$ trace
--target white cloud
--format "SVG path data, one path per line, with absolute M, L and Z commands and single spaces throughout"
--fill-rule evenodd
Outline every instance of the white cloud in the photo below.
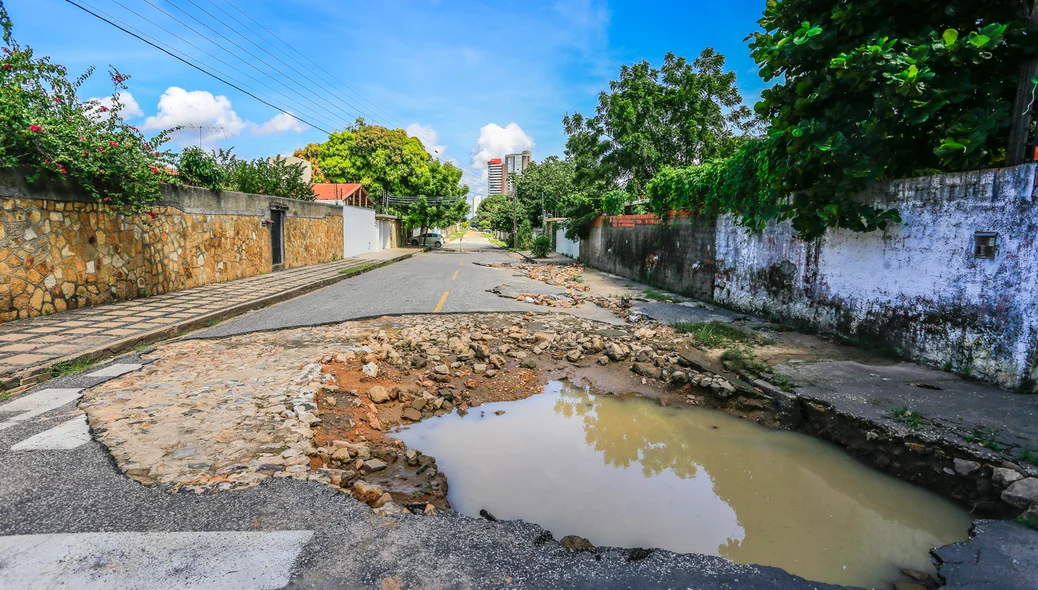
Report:
M 207 91 L 189 91 L 173 86 L 168 88 L 159 101 L 157 115 L 146 118 L 142 129 L 154 130 L 165 129 L 177 126 L 209 126 L 201 130 L 202 143 L 224 137 L 234 137 L 240 135 L 243 129 L 252 124 L 242 120 L 233 109 L 230 100 L 224 95 L 215 96 Z M 177 134 L 183 142 L 199 136 L 199 130 L 184 130 Z
M 492 123 L 481 128 L 477 146 L 472 152 L 471 167 L 478 170 L 486 169 L 488 159 L 500 158 L 508 154 L 516 153 L 536 147 L 534 141 L 517 123 L 510 123 L 503 128 L 496 124 Z
M 435 158 L 443 159 L 447 146 L 437 144 L 438 138 L 438 133 L 432 126 L 416 123 L 409 124 L 405 130 L 408 136 L 418 138 L 422 143 L 426 150 Z
M 121 91 L 117 94 L 122 105 L 121 118 L 125 120 L 130 118 L 144 115 L 143 111 L 130 92 Z M 114 102 L 112 96 L 91 98 L 86 102 L 95 102 L 103 106 L 108 109 L 112 109 Z M 102 119 L 108 119 L 108 112 L 97 110 L 92 114 Z
M 291 131 L 298 133 L 306 131 L 309 126 L 287 113 L 279 113 L 270 120 L 258 126 L 253 126 L 252 131 L 253 135 L 268 135 Z

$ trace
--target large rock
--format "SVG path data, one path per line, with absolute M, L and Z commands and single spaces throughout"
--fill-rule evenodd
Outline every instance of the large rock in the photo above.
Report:
M 626 356 L 626 352 L 621 347 L 621 346 L 614 342 L 611 342 L 605 346 L 605 353 L 613 362 L 623 360 Z
M 402 417 L 408 420 L 415 421 L 419 421 L 423 418 L 421 412 L 413 408 L 405 408 L 402 412 Z
M 372 402 L 377 403 L 384 403 L 390 401 L 390 394 L 382 385 L 377 385 L 370 388 L 368 395 Z
M 364 468 L 369 471 L 372 472 L 380 471 L 386 469 L 387 465 L 385 462 L 379 459 L 371 459 L 364 462 Z
M 966 476 L 980 468 L 980 464 L 974 461 L 970 461 L 957 458 L 953 460 L 954 469 L 959 475 Z
M 505 364 L 505 360 L 501 355 L 494 354 L 489 357 L 489 363 L 496 369 L 500 369 L 504 368 Z
M 652 364 L 644 363 L 635 363 L 631 370 L 636 374 L 651 378 L 658 378 L 661 373 L 661 369 Z
M 1031 478 L 1018 480 L 1001 493 L 1002 500 L 1011 505 L 1021 509 L 1025 509 L 1038 501 L 1038 478 Z
M 443 375 L 449 375 L 449 367 L 444 364 L 440 364 L 435 366 L 433 370 L 436 374 Z
M 576 552 L 587 551 L 594 551 L 595 547 L 588 539 L 574 535 L 569 535 L 564 537 L 560 540 L 560 544 L 567 550 Z
M 379 370 L 378 365 L 374 362 L 370 362 L 362 366 L 362 373 L 371 378 L 377 377 Z
M 380 499 L 385 491 L 379 486 L 374 484 L 370 484 L 362 480 L 358 480 L 353 483 L 351 490 L 354 496 L 359 500 L 368 504 L 376 502 Z
M 1005 488 L 1024 478 L 1017 470 L 1001 467 L 993 468 L 992 478 L 993 482 L 999 486 Z

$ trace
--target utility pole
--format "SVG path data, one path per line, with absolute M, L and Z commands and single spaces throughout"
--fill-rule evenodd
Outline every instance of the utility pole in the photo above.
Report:
M 1016 98 L 1013 104 L 1012 121 L 1006 159 L 1007 165 L 1012 166 L 1023 164 L 1035 156 L 1026 153 L 1030 138 L 1030 131 L 1033 118 L 1036 88 L 1038 84 L 1038 58 L 1031 57 L 1024 62 L 1021 67 Z M 1038 37 L 1038 1 L 1032 1 L 1027 19 L 1028 25 L 1028 38 Z

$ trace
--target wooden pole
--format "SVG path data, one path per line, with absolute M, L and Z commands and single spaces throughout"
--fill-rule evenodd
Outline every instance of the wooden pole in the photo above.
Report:
M 1012 166 L 1020 165 L 1030 160 L 1034 156 L 1027 153 L 1034 110 L 1034 83 L 1031 81 L 1038 77 L 1038 57 L 1030 57 L 1021 66 L 1016 97 L 1013 104 L 1012 123 L 1007 151 L 1007 165 Z M 1028 38 L 1038 40 L 1038 0 L 1031 3 L 1028 19 Z

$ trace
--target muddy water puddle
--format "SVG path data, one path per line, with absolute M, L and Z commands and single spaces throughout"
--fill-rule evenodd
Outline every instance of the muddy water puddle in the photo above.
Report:
M 718 555 L 740 563 L 773 565 L 811 580 L 888 589 L 902 567 L 932 572 L 928 557 L 929 548 L 966 539 L 970 520 L 965 511 L 931 493 L 868 468 L 834 446 L 802 434 L 771 430 L 717 411 L 698 408 L 661 407 L 651 400 L 635 396 L 598 395 L 589 389 L 551 381 L 543 393 L 521 401 L 485 404 L 463 417 L 453 414 L 424 421 L 396 434 L 409 445 L 435 457 L 450 483 L 448 498 L 454 508 L 475 518 L 483 508 L 502 519 L 520 519 L 546 527 L 557 538 L 579 534 L 597 545 L 669 549 L 676 552 Z

